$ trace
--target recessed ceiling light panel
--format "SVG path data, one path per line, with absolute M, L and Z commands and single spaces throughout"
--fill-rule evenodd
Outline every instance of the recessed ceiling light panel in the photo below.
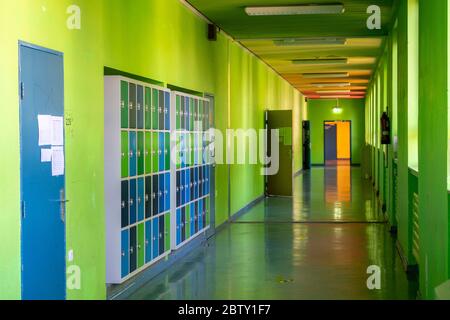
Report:
M 343 65 L 348 63 L 348 59 L 346 58 L 340 58 L 338 59 L 304 59 L 292 60 L 293 64 L 300 65 Z
M 332 45 L 344 45 L 348 42 L 346 38 L 326 37 L 322 37 L 318 38 L 295 38 L 275 39 L 273 43 L 277 46 L 309 46 Z
M 351 92 L 351 90 L 338 90 L 340 91 L 334 90 L 329 90 L 331 91 L 323 90 L 319 90 L 321 91 L 316 91 L 316 93 L 321 94 L 350 94 Z
M 345 72 L 341 72 L 343 73 L 303 73 L 303 78 L 309 78 L 307 79 L 316 78 L 344 78 L 349 76 L 349 73 Z
M 312 83 L 312 87 L 313 86 L 320 88 L 335 87 L 346 87 L 351 86 L 351 83 L 346 83 L 341 82 L 337 83 Z
M 275 16 L 298 15 L 309 15 L 332 14 L 341 14 L 345 12 L 344 4 L 336 3 L 334 4 L 310 4 L 291 6 L 260 6 L 246 7 L 245 12 L 250 16 Z

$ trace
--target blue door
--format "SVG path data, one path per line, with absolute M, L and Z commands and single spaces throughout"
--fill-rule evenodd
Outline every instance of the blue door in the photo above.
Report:
M 22 264 L 22 298 L 28 300 L 34 299 L 57 300 L 65 299 L 66 295 L 65 236 L 65 176 L 61 169 L 52 172 L 52 162 L 41 158 L 41 152 L 45 153 L 47 159 L 50 152 L 54 161 L 63 159 L 63 146 L 58 147 L 59 151 L 49 152 L 58 139 L 51 141 L 48 129 L 54 121 L 43 121 L 38 124 L 38 116 L 43 116 L 47 119 L 61 119 L 64 115 L 64 89 L 63 58 L 62 54 L 20 43 L 19 47 L 20 63 L 20 74 L 19 78 L 21 91 L 20 106 L 21 179 L 21 242 Z M 42 129 L 40 136 L 38 129 Z

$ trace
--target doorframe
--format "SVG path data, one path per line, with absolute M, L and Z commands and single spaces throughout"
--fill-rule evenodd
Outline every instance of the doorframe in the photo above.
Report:
M 24 201 L 23 194 L 22 155 L 23 146 L 22 143 L 22 116 L 23 104 L 21 96 L 22 94 L 22 67 L 21 60 L 22 62 L 21 48 L 28 48 L 61 57 L 63 61 L 63 81 L 64 81 L 65 72 L 64 63 L 64 53 L 51 49 L 30 43 L 25 41 L 19 40 L 18 43 L 18 87 L 19 109 L 19 142 L 20 162 L 19 166 L 20 178 L 19 182 L 20 188 L 20 195 L 19 204 L 20 208 L 19 212 L 20 216 L 20 252 L 21 274 L 21 299 L 23 296 L 23 236 L 24 235 L 23 228 L 24 207 L 23 206 Z M 67 253 L 67 207 L 65 210 L 64 233 L 63 243 L 64 249 L 64 273 L 66 279 L 67 277 L 66 273 L 67 271 L 67 263 L 66 259 Z M 63 100 L 63 119 L 65 116 L 65 86 L 63 82 L 63 94 L 62 92 Z M 64 176 L 64 193 L 67 200 L 67 185 L 66 170 Z M 63 299 L 67 300 L 67 284 L 65 280 L 64 285 L 64 295 Z M 64 145 L 64 155 L 66 154 L 66 145 Z M 65 130 L 64 132 L 64 140 L 65 138 Z M 66 164 L 66 157 L 65 159 L 64 161 Z
M 350 160 L 350 165 L 354 164 L 353 163 L 353 149 L 352 132 L 353 134 L 352 125 L 352 121 L 350 120 L 324 120 L 323 125 L 323 134 L 324 132 L 323 139 L 323 143 L 324 141 L 323 147 L 324 161 L 324 165 L 326 165 L 325 153 L 326 147 L 326 136 L 325 134 L 326 130 L 325 128 L 327 123 L 334 122 L 346 122 L 350 123 Z M 336 155 L 336 160 L 348 160 L 346 159 L 338 159 Z

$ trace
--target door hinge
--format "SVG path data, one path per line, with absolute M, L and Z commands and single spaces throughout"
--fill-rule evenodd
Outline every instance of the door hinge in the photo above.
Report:
M 22 201 L 21 206 L 21 211 L 23 220 L 24 219 L 26 218 L 26 210 L 25 201 Z
M 24 99 L 25 89 L 24 84 L 25 83 L 21 82 L 20 87 L 20 97 L 22 101 Z

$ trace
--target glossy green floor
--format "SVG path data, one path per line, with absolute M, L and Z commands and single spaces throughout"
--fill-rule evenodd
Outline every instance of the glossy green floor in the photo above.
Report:
M 203 247 L 197 249 L 175 266 L 158 276 L 132 295 L 131 299 L 410 299 L 416 297 L 417 285 L 415 281 L 408 281 L 395 248 L 395 242 L 389 233 L 368 182 L 361 179 L 361 170 L 357 168 L 335 167 L 331 168 L 317 168 L 295 179 L 295 194 L 293 199 L 270 198 L 255 207 L 219 233 Z M 382 290 L 371 291 L 367 289 L 367 266 L 378 265 L 382 270 Z

